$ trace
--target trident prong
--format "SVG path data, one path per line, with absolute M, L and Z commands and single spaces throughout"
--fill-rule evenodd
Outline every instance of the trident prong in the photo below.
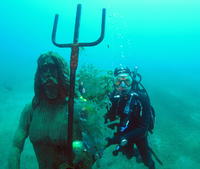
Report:
M 79 27 L 80 23 L 81 9 L 81 4 L 78 4 L 77 7 L 76 19 L 74 35 L 74 39 L 73 43 L 64 44 L 60 44 L 56 42 L 56 37 L 57 27 L 59 16 L 57 13 L 55 16 L 53 28 L 52 37 L 52 41 L 54 45 L 59 47 L 62 48 L 70 48 L 75 46 L 79 47 L 94 46 L 98 44 L 103 40 L 105 32 L 105 20 L 106 10 L 104 7 L 102 10 L 102 17 L 101 32 L 100 36 L 96 41 L 87 43 L 78 43 Z
M 75 84 L 76 70 L 78 65 L 78 61 L 79 47 L 94 46 L 98 44 L 103 40 L 105 31 L 105 18 L 106 12 L 105 7 L 102 11 L 102 16 L 101 33 L 100 37 L 96 41 L 88 43 L 78 43 L 79 30 L 81 13 L 81 4 L 78 4 L 77 6 L 76 17 L 74 33 L 74 38 L 73 43 L 65 44 L 60 44 L 56 42 L 56 35 L 58 20 L 59 15 L 55 15 L 55 17 L 52 35 L 52 40 L 53 44 L 61 48 L 71 48 L 70 67 L 70 87 L 69 92 L 68 111 L 68 132 L 67 130 L 68 137 L 67 142 L 68 160 L 68 164 L 71 166 L 73 166 L 73 155 L 72 151 L 73 125 L 74 103 L 74 96 Z

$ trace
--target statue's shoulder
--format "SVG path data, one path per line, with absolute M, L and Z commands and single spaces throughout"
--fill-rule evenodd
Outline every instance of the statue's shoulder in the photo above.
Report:
M 21 113 L 20 117 L 19 126 L 20 126 L 26 130 L 28 130 L 30 123 L 31 123 L 33 111 L 32 104 L 26 104 L 24 107 L 23 111 Z
M 21 114 L 21 116 L 27 116 L 31 117 L 33 113 L 34 109 L 33 108 L 32 103 L 29 103 L 25 104 L 25 105 Z

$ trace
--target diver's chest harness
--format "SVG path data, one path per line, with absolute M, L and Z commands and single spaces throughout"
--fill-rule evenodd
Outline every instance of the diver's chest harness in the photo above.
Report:
M 136 126 L 142 115 L 142 106 L 141 101 L 137 98 L 139 97 L 138 93 L 134 92 L 132 92 L 127 96 L 122 98 L 120 95 L 114 95 L 113 98 L 115 101 L 115 112 L 113 112 L 115 115 L 120 117 L 120 122 L 118 126 L 118 132 L 124 132 L 128 129 L 132 128 L 132 127 Z

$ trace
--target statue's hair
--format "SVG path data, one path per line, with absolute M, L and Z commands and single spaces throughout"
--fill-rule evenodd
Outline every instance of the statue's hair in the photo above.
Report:
M 67 64 L 61 56 L 56 53 L 52 52 L 48 52 L 41 55 L 40 56 L 37 61 L 38 65 L 37 70 L 35 74 L 34 85 L 34 91 L 35 95 L 32 102 L 33 108 L 34 108 L 39 104 L 42 99 L 44 99 L 44 92 L 41 81 L 41 76 L 40 78 L 41 73 L 42 69 L 41 71 L 42 62 L 43 64 L 45 59 L 51 58 L 54 62 L 57 68 L 58 74 L 58 80 L 59 92 L 58 99 L 65 99 L 69 94 L 69 69 Z

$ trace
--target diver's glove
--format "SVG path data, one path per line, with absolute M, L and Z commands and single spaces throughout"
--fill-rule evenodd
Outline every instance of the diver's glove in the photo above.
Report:
M 110 137 L 106 138 L 106 139 L 108 143 L 107 143 L 106 147 L 111 146 L 109 145 L 117 144 L 121 146 L 125 146 L 128 142 L 128 140 L 123 136 L 118 135 L 120 136 L 115 136 L 112 138 L 108 138 Z
M 126 144 L 127 146 L 128 140 L 127 139 L 122 137 L 119 144 L 115 147 L 114 151 L 112 152 L 114 156 L 117 156 L 119 151 L 121 151 Z
M 126 145 L 127 145 L 128 141 L 126 138 L 121 138 L 120 145 L 122 147 Z

